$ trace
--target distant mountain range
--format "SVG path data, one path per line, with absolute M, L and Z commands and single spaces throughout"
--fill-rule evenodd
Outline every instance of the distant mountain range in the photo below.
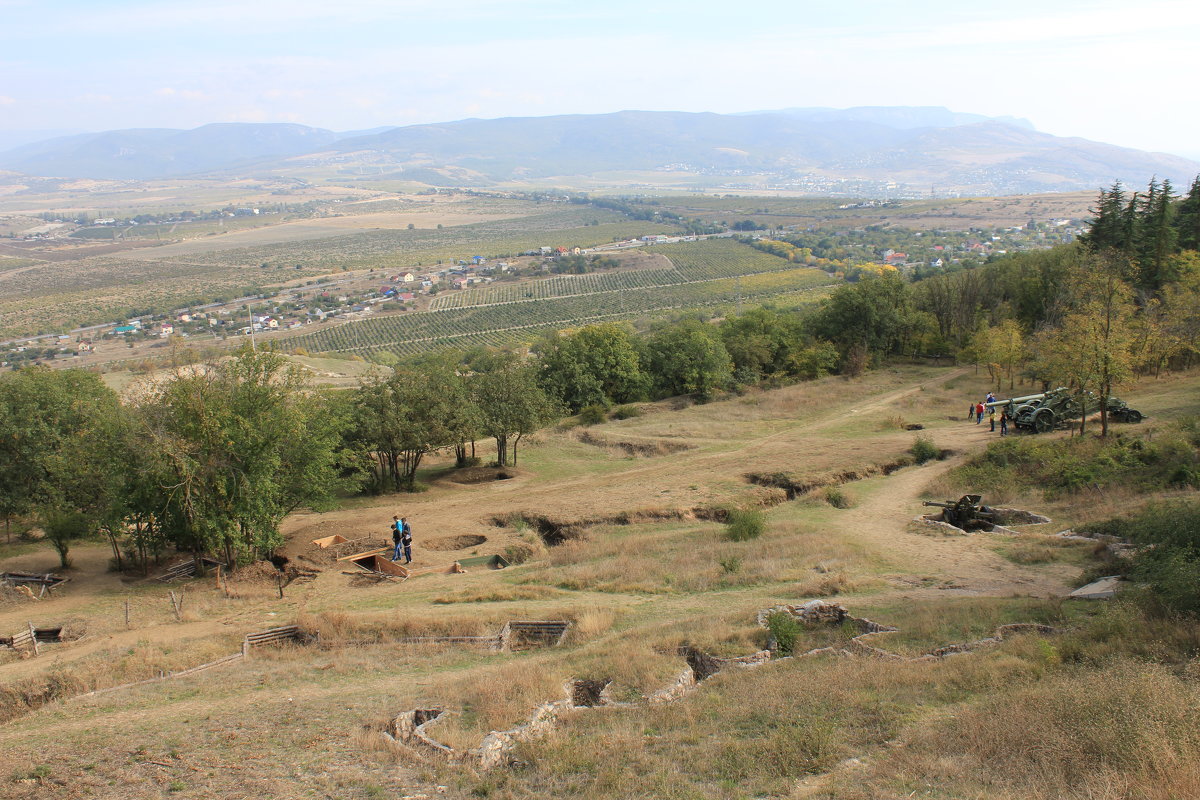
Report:
M 250 171 L 259 176 L 277 169 L 334 166 L 347 172 L 447 186 L 485 186 L 535 180 L 569 186 L 572 178 L 615 178 L 614 173 L 658 173 L 679 174 L 682 185 L 785 187 L 816 193 L 886 194 L 904 186 L 983 194 L 1093 189 L 1119 179 L 1138 187 L 1155 175 L 1183 184 L 1200 171 L 1200 163 L 1177 157 L 1041 133 L 1025 120 L 956 113 L 943 108 L 865 107 L 848 109 L 798 108 L 740 114 L 626 111 L 608 114 L 467 120 L 342 133 L 292 124 L 211 124 L 193 130 L 135 129 L 62 137 L 24 145 L 0 153 L 0 168 L 38 176 L 138 179 Z

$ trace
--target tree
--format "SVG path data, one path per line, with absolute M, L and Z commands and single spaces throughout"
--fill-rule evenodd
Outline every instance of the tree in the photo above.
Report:
M 833 292 L 812 318 L 809 327 L 814 334 L 837 345 L 845 361 L 851 353 L 860 353 L 869 358 L 899 351 L 906 335 L 906 319 L 911 309 L 911 296 L 907 286 L 898 275 L 891 273 L 865 279 L 857 283 L 840 287 Z
M 301 373 L 273 351 L 242 348 L 234 357 L 203 371 L 173 378 L 142 400 L 137 411 L 155 455 L 154 478 L 158 509 L 156 518 L 165 536 L 199 556 L 206 552 L 221 552 L 229 565 L 268 554 L 283 541 L 277 528 L 285 515 L 302 504 L 320 502 L 353 481 L 342 474 L 345 456 L 339 448 L 345 417 L 331 412 L 327 403 L 305 391 Z
M 703 401 L 710 399 L 717 390 L 727 387 L 732 379 L 732 361 L 715 328 L 693 318 L 660 329 L 649 337 L 646 343 L 650 373 L 660 396 L 691 394 Z
M 478 424 L 463 416 L 461 404 L 469 401 L 464 388 L 445 365 L 430 362 L 419 366 L 397 370 L 388 380 L 375 380 L 362 386 L 358 394 L 357 412 L 358 428 L 357 439 L 376 459 L 378 481 L 391 480 L 396 490 L 413 491 L 417 471 L 424 457 L 437 448 L 459 444 Z
M 31 367 L 0 376 L 0 509 L 8 520 L 13 516 L 36 512 L 44 521 L 65 519 L 65 515 L 83 515 L 88 533 L 94 529 L 97 516 L 103 514 L 108 493 L 99 489 L 123 468 L 114 458 L 113 423 L 123 414 L 117 396 L 103 384 L 98 375 L 78 370 L 52 370 L 45 367 Z M 73 534 L 60 537 L 60 555 L 65 563 Z M 64 524 L 62 531 L 76 531 L 74 524 Z
M 1157 292 L 1167 280 L 1166 268 L 1169 257 L 1175 253 L 1178 233 L 1174 225 L 1174 197 L 1170 180 L 1164 180 L 1160 185 L 1153 179 L 1138 211 L 1136 248 L 1138 267 L 1138 287 L 1148 292 Z
M 1070 311 L 1057 329 L 1049 329 L 1039 337 L 1039 362 L 1043 374 L 1073 387 L 1079 392 L 1086 417 L 1088 392 L 1094 392 L 1098 397 L 1101 412 L 1102 436 L 1107 436 L 1108 426 L 1107 405 L 1114 389 L 1130 377 L 1133 363 L 1132 347 L 1134 339 L 1132 289 L 1122 278 L 1128 272 L 1128 264 L 1120 254 L 1110 251 L 1087 259 L 1070 284 L 1074 287 Z
M 1176 211 L 1175 224 L 1178 234 L 1177 242 L 1180 247 L 1186 250 L 1200 250 L 1200 175 L 1197 175 Z
M 1024 360 L 1026 353 L 1024 337 L 1019 325 L 1015 320 L 1007 319 L 987 331 L 984 352 L 986 361 L 990 364 L 997 364 L 1001 372 L 1008 374 L 1010 392 L 1014 385 L 1016 367 Z M 999 379 L 996 386 L 999 388 Z
M 539 386 L 537 370 L 533 365 L 525 364 L 513 357 L 491 365 L 492 369 L 474 376 L 470 383 L 480 414 L 482 432 L 495 439 L 497 451 L 497 465 L 502 466 L 516 466 L 518 445 L 522 437 L 539 429 L 555 419 L 562 409 Z M 507 446 L 512 442 L 511 463 Z
M 551 334 L 542 340 L 539 350 L 540 380 L 543 387 L 574 412 L 588 405 L 631 402 L 642 397 L 649 381 L 643 370 L 640 355 L 632 332 L 624 326 L 613 323 L 587 326 L 567 335 Z

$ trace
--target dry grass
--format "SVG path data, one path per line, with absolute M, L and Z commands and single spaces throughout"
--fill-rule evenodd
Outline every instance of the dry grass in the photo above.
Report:
M 500 602 L 524 600 L 541 600 L 562 597 L 564 592 L 546 586 L 517 586 L 499 585 L 491 587 L 461 590 L 451 594 L 435 597 L 431 602 L 438 604 Z
M 844 797 L 877 797 L 883 786 L 924 782 L 939 786 L 948 796 L 976 796 L 983 789 L 991 796 L 1017 796 L 1041 800 L 1094 800 L 1098 798 L 1162 800 L 1200 796 L 1200 692 L 1194 683 L 1160 665 L 1122 658 L 1101 670 L 1068 670 L 1032 685 L 1001 691 L 957 712 L 952 720 L 915 730 L 902 755 L 889 756 L 875 771 L 875 780 Z
M 854 551 L 837 539 L 790 521 L 773 521 L 761 537 L 739 542 L 724 539 L 721 526 L 715 523 L 667 523 L 596 529 L 586 538 L 571 540 L 551 550 L 547 561 L 524 572 L 520 579 L 523 583 L 550 584 L 570 590 L 590 590 L 619 593 L 692 593 L 806 579 L 814 565 L 834 559 L 849 565 L 861 561 Z

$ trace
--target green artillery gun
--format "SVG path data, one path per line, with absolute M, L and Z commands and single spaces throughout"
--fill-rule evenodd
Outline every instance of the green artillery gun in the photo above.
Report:
M 939 502 L 935 501 L 924 501 L 923 506 L 937 507 L 942 509 L 942 521 L 963 530 L 991 530 L 996 523 L 996 515 L 993 509 L 982 504 L 982 495 L 963 495 L 958 501 Z
M 1091 392 L 1075 393 L 1064 387 L 1060 387 L 1048 392 L 987 403 L 988 408 L 1000 408 L 1002 413 L 1007 415 L 1016 428 L 1039 433 L 1047 432 L 1070 420 L 1081 418 L 1084 414 L 1100 410 L 1100 400 Z M 1118 398 L 1110 397 L 1107 402 L 1109 417 L 1118 421 L 1135 423 L 1143 420 L 1143 415 Z

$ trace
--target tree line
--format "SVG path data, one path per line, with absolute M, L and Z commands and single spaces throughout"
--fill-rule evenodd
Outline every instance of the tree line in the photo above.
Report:
M 199 556 L 213 554 L 230 565 L 264 558 L 283 542 L 278 527 L 287 514 L 301 507 L 324 509 L 345 493 L 414 487 L 416 471 L 428 451 L 453 446 L 464 464 L 476 438 L 494 437 L 501 464 L 515 464 L 520 438 L 557 418 L 559 407 L 536 385 L 531 364 L 500 355 L 469 379 L 445 364 L 430 363 L 366 381 L 355 391 L 316 390 L 306 385 L 300 369 L 278 353 L 244 348 L 228 359 L 169 377 L 124 402 L 91 371 L 29 367 L 0 375 L 0 511 L 10 538 L 14 521 L 40 526 L 67 568 L 73 541 L 100 533 L 110 542 L 115 566 L 146 569 L 169 548 Z

